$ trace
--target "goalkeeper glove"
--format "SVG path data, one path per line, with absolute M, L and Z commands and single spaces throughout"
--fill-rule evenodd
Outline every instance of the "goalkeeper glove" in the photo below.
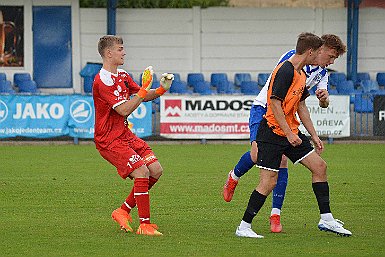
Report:
M 161 95 L 163 95 L 171 86 L 172 82 L 174 79 L 174 75 L 172 74 L 167 73 L 163 73 L 161 78 L 160 80 L 160 84 L 161 86 L 156 89 L 156 94 Z
M 140 89 L 137 94 L 140 98 L 144 99 L 147 93 L 151 88 L 153 81 L 153 70 L 152 66 L 148 66 L 144 71 L 142 75 L 142 86 Z

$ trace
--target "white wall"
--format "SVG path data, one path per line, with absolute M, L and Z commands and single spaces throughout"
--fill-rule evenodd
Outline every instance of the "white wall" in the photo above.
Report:
M 203 72 L 208 80 L 211 72 L 226 72 L 232 80 L 235 72 L 249 72 L 256 78 L 258 73 L 271 71 L 280 55 L 285 51 L 294 47 L 297 35 L 303 31 L 311 32 L 321 35 L 327 33 L 338 34 L 346 44 L 347 18 L 347 10 L 343 8 L 324 9 L 296 8 L 235 8 L 220 7 L 203 9 L 198 8 L 190 9 L 119 9 L 117 15 L 117 33 L 124 38 L 127 53 L 126 62 L 123 68 L 132 73 L 136 79 L 142 70 L 148 65 L 153 65 L 157 74 L 167 71 L 180 73 L 183 79 L 191 72 Z M 385 71 L 385 9 L 373 8 L 360 9 L 358 64 L 358 72 L 370 72 L 373 80 L 378 71 Z M 82 66 L 88 61 L 97 62 L 101 60 L 96 49 L 97 41 L 106 31 L 106 9 L 81 9 L 80 13 L 81 25 L 81 58 Z M 338 71 L 346 72 L 346 54 L 337 60 L 335 64 L 329 67 Z
M 338 34 L 346 43 L 347 17 L 347 10 L 343 8 L 320 9 L 304 8 L 231 8 L 223 7 L 202 9 L 195 7 L 191 9 L 117 9 L 117 33 L 123 36 L 127 52 L 126 63 L 123 68 L 133 73 L 136 80 L 146 66 L 153 65 L 158 76 L 164 72 L 179 72 L 184 80 L 189 72 L 204 72 L 207 81 L 211 72 L 226 72 L 231 80 L 235 72 L 250 72 L 255 79 L 258 73 L 271 71 L 280 55 L 285 51 L 294 47 L 297 35 L 302 32 L 306 31 L 318 34 L 331 33 Z M 102 62 L 97 50 L 97 40 L 107 32 L 107 9 L 85 8 L 79 9 L 77 0 L 62 0 L 53 2 L 46 0 L 2 0 L 1 5 L 25 5 L 25 68 L 0 68 L 2 72 L 6 71 L 8 79 L 12 79 L 13 73 L 22 71 L 33 72 L 32 25 L 32 5 L 71 5 L 73 22 L 73 79 L 75 92 L 80 92 L 81 86 L 80 69 L 88 62 Z M 378 71 L 385 71 L 385 9 L 375 8 L 360 8 L 359 25 L 358 72 L 370 72 L 372 80 Z M 340 58 L 330 68 L 346 73 L 346 55 Z

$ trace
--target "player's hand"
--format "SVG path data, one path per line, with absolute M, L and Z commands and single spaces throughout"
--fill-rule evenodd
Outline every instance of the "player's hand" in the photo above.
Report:
M 169 90 L 174 79 L 174 75 L 169 73 L 163 73 L 160 80 L 160 88 L 159 86 L 156 90 L 156 94 L 161 95 L 162 95 Z
M 137 95 L 141 98 L 144 99 L 147 93 L 151 88 L 153 81 L 153 70 L 152 66 L 148 66 L 144 71 L 142 74 L 142 85 Z
M 328 99 L 329 95 L 328 91 L 325 89 L 317 89 L 315 92 L 317 98 L 321 101 L 326 101 Z
M 166 91 L 169 90 L 174 79 L 174 74 L 167 73 L 163 73 L 161 78 L 160 80 L 160 84 Z
M 290 144 L 295 147 L 300 145 L 302 142 L 302 141 L 299 137 L 299 136 L 293 133 L 291 133 L 287 135 L 287 138 Z
M 149 91 L 151 88 L 153 81 L 153 68 L 152 66 L 148 66 L 144 71 L 142 75 L 142 88 L 143 88 L 147 91 Z
M 313 141 L 316 153 L 320 155 L 324 150 L 324 146 L 322 141 L 318 136 L 314 136 L 313 138 L 312 136 L 312 141 Z

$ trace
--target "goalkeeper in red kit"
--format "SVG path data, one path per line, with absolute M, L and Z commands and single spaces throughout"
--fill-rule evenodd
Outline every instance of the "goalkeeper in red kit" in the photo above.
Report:
M 124 179 L 128 177 L 134 181 L 132 190 L 121 206 L 112 212 L 112 217 L 125 232 L 133 232 L 130 213 L 131 209 L 137 206 L 140 223 L 136 233 L 153 236 L 160 236 L 157 225 L 150 222 L 150 207 L 149 190 L 159 179 L 163 171 L 162 167 L 152 150 L 146 142 L 138 137 L 127 127 L 126 118 L 144 101 L 150 101 L 164 94 L 170 87 L 174 78 L 174 74 L 162 74 L 160 85 L 157 89 L 151 89 L 153 76 L 152 66 L 147 67 L 142 74 L 142 86 L 137 85 L 126 71 L 117 68 L 124 63 L 125 52 L 122 38 L 118 36 L 107 35 L 100 38 L 98 45 L 98 51 L 103 60 L 103 67 L 95 77 L 93 85 L 93 95 L 95 110 L 95 131 L 94 138 L 97 149 L 103 158 L 115 166 L 119 175 Z

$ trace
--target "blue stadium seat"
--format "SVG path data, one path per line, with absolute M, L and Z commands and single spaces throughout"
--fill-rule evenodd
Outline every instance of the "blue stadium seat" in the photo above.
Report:
M 328 89 L 329 96 L 330 95 L 338 95 L 339 94 L 337 90 L 338 89 L 332 88 Z
M 362 81 L 361 82 L 361 86 L 364 93 L 367 93 L 372 91 L 376 91 L 380 89 L 378 84 L 377 81 L 369 80 L 364 80 Z
M 353 81 L 349 80 L 345 80 L 347 81 L 338 82 L 340 83 L 336 85 L 336 88 L 339 94 L 342 95 L 350 95 L 350 103 L 354 103 L 354 101 L 355 95 L 354 95 L 357 91 L 355 90 Z
M 329 85 L 332 86 L 337 87 L 338 84 L 342 82 L 347 80 L 346 75 L 344 73 L 340 72 L 333 72 L 329 74 Z
M 20 81 L 18 85 L 19 91 L 19 93 L 40 93 L 39 88 L 38 90 L 37 85 L 35 81 L 30 80 L 26 80 L 24 81 Z
M 251 74 L 249 73 L 236 73 L 234 76 L 234 84 L 236 87 L 240 87 L 242 82 L 245 81 L 252 81 Z
M 174 82 L 180 82 L 181 81 L 180 74 L 178 73 L 171 73 L 174 74 Z
M 192 94 L 192 90 L 188 89 L 187 84 L 186 82 L 178 81 L 176 81 L 174 80 L 170 88 L 169 92 L 175 94 Z
M 13 83 L 17 86 L 19 86 L 20 82 L 23 81 L 31 81 L 32 79 L 31 80 L 31 75 L 28 73 L 14 73 L 13 79 L 14 77 Z
M 211 84 L 213 87 L 217 87 L 217 86 L 219 82 L 228 81 L 228 78 L 226 73 L 212 73 L 210 78 Z
M 196 82 L 192 82 L 194 83 L 193 88 L 193 92 L 196 93 L 203 95 L 210 95 L 214 93 L 211 89 L 210 83 L 209 83 L 205 81 L 198 81 Z
M 378 74 L 377 72 L 376 79 L 376 80 L 379 85 L 380 86 L 385 87 L 385 72 L 379 72 Z
M 357 82 L 361 82 L 365 80 L 370 80 L 370 77 L 369 73 L 365 72 L 358 72 L 357 75 Z
M 373 97 L 369 94 L 357 94 L 355 95 L 354 104 L 354 112 L 361 113 L 373 113 Z
M 336 86 L 336 88 L 339 94 L 346 95 L 354 94 L 355 92 L 354 84 L 353 81 L 349 80 L 348 80 L 340 82 Z
M 203 82 L 205 81 L 203 73 L 189 73 L 187 76 L 187 82 L 188 86 L 194 87 L 198 82 Z
M 15 90 L 12 87 L 12 85 L 10 81 L 0 79 L 0 94 L 4 93 L 7 94 L 15 94 Z
M 260 89 L 258 83 L 255 81 L 243 81 L 240 88 L 242 94 L 249 95 L 257 95 L 260 91 Z
M 270 75 L 270 73 L 259 73 L 258 76 L 258 85 L 262 88 L 266 83 L 266 82 L 268 79 Z
M 6 74 L 1 72 L 0 75 L 0 81 L 3 80 L 8 80 L 6 78 Z

